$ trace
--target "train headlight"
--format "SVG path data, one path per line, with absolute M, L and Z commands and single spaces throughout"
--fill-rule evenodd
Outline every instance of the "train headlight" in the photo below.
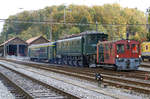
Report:
M 118 58 L 119 58 L 119 55 L 115 56 Z
M 139 58 L 141 58 L 141 55 L 139 55 Z

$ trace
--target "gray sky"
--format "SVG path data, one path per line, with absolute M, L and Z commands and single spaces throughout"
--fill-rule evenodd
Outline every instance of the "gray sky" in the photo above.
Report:
M 97 5 L 101 5 L 109 3 L 110 4 L 114 3 L 118 3 L 123 7 L 133 8 L 137 8 L 142 11 L 146 12 L 146 10 L 149 6 L 150 8 L 150 0 L 1 0 L 0 9 L 0 19 L 5 19 L 9 17 L 11 15 L 13 15 L 24 10 L 36 10 L 44 8 L 47 6 L 55 5 L 59 5 L 63 4 L 67 5 L 71 4 L 84 5 L 90 6 Z M 2 24 L 3 24 L 1 21 L 0 26 L 0 32 L 2 28 Z M 19 9 L 19 8 L 23 8 L 24 9 Z

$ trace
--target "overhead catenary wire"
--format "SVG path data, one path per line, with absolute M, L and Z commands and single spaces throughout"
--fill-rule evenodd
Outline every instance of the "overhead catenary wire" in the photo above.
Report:
M 0 19 L 0 22 L 15 23 L 22 23 L 37 24 L 47 24 L 58 25 L 62 24 L 63 25 L 72 25 L 83 26 L 94 25 L 98 24 L 96 25 L 110 26 L 149 26 L 150 24 L 115 24 L 101 23 L 83 23 L 77 22 L 79 23 L 73 22 L 67 22 L 63 23 L 65 22 L 60 22 L 48 21 L 44 21 L 34 20 L 30 21 L 22 20 L 6 19 Z

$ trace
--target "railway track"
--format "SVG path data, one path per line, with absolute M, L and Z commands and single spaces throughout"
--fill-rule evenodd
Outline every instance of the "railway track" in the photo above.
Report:
M 65 92 L 59 89 L 53 87 L 44 83 L 40 82 L 40 81 L 28 76 L 14 70 L 6 67 L 2 65 L 0 67 L 0 71 L 3 75 L 4 76 L 9 80 L 9 82 L 13 83 L 15 87 L 15 88 L 20 89 L 16 91 L 22 94 L 20 96 L 19 99 L 23 98 L 21 99 L 62 99 L 66 98 L 79 99 L 79 97 L 73 95 Z M 21 89 L 21 92 L 20 91 Z
M 14 99 L 32 99 L 32 95 L 31 97 L 27 92 L 26 94 L 26 91 L 22 89 L 22 88 L 17 85 L 15 85 L 17 84 L 11 81 L 11 80 L 1 73 L 0 74 L 0 81 L 6 86 L 8 91 L 16 98 Z
M 10 68 L 12 66 L 18 69 L 21 68 L 22 70 L 26 70 L 31 72 L 38 76 L 39 75 L 41 75 L 41 78 L 43 76 L 53 78 L 64 82 L 72 85 L 75 86 L 85 89 L 87 92 L 87 90 L 91 91 L 90 94 L 94 92 L 95 93 L 96 92 L 97 93 L 101 93 L 98 95 L 99 94 L 93 96 L 95 97 L 99 96 L 97 97 L 103 97 L 100 95 L 106 95 L 108 99 L 108 96 L 114 98 L 118 98 L 116 99 L 120 98 L 119 99 L 121 98 L 122 99 L 126 99 L 126 98 L 130 99 L 130 97 L 122 95 L 115 94 L 108 92 L 104 92 L 106 91 L 99 90 L 99 88 L 91 86 L 86 86 L 83 84 L 75 83 L 77 82 L 67 81 L 67 80 L 55 77 L 54 78 L 52 74 L 52 76 L 45 74 L 46 70 L 43 74 L 42 71 L 44 70 L 40 70 L 38 73 L 38 71 L 33 69 L 33 68 L 26 66 L 21 65 L 21 66 L 17 64 L 7 63 L 8 66 L 6 66 L 6 63 L 4 63 L 7 68 Z M 0 64 L 4 66 L 1 62 Z M 95 98 L 98 99 L 100 98 Z M 47 72 L 49 72 L 48 70 Z M 61 84 L 63 84 L 62 82 Z
M 143 62 L 141 65 L 141 67 L 148 68 L 150 68 L 150 62 Z
M 66 67 L 68 68 L 60 67 L 54 66 L 56 67 L 54 67 L 46 65 L 29 63 L 21 62 L 17 62 L 17 63 L 26 65 L 31 66 L 42 69 L 55 72 L 71 76 L 78 77 L 82 79 L 90 80 L 91 81 L 96 82 L 94 75 L 97 72 L 101 72 L 99 73 L 103 74 L 104 80 L 104 82 L 110 85 L 117 86 L 118 88 L 118 86 L 122 87 L 126 89 L 131 89 L 135 91 L 144 93 L 149 94 L 150 92 L 149 87 L 150 89 L 150 82 L 148 81 L 144 81 L 144 82 L 138 79 L 134 80 L 136 79 L 129 79 L 136 76 L 138 73 L 142 73 L 144 75 L 145 72 L 143 71 L 136 71 L 130 74 L 130 77 L 129 75 L 130 71 L 129 73 L 127 72 L 119 72 L 119 73 L 114 71 L 110 72 L 112 73 L 104 72 L 105 71 L 104 69 L 102 73 L 100 70 L 102 69 L 97 69 L 81 68 L 72 68 Z M 127 76 L 128 77 L 128 76 L 131 78 L 124 78 Z M 108 71 L 107 69 L 106 71 Z M 126 73 L 127 75 L 125 75 Z

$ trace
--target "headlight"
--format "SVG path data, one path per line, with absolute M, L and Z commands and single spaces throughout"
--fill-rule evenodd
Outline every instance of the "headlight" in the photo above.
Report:
M 141 58 L 141 55 L 139 55 L 139 58 Z
M 118 58 L 119 58 L 119 55 L 115 56 Z

